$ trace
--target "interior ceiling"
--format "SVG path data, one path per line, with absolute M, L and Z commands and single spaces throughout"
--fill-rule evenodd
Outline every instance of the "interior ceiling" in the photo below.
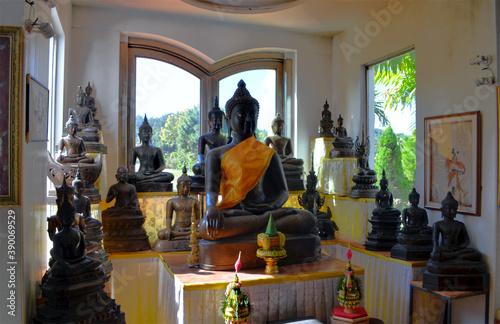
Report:
M 216 5 L 207 10 L 203 0 L 77 0 L 73 0 L 73 5 L 115 8 L 156 12 L 161 12 L 186 17 L 257 25 L 282 29 L 297 32 L 322 36 L 331 37 L 364 21 L 369 19 L 371 11 L 377 11 L 387 6 L 389 0 L 307 0 L 283 1 L 283 6 L 258 6 L 266 1 L 279 5 L 280 0 L 265 0 L 257 1 L 253 0 L 216 0 L 210 2 L 219 2 L 220 6 Z M 250 10 L 240 5 L 246 1 L 255 6 Z M 232 6 L 234 10 L 230 11 Z

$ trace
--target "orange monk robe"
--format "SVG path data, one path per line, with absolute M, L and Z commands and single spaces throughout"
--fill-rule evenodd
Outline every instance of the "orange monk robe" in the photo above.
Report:
M 242 201 L 246 196 L 248 192 L 256 186 L 266 171 L 268 167 L 275 150 L 256 140 L 254 136 L 251 136 L 234 147 L 225 153 L 222 159 L 221 164 L 222 173 L 220 189 L 223 200 L 216 205 L 221 209 L 227 209 L 233 207 Z

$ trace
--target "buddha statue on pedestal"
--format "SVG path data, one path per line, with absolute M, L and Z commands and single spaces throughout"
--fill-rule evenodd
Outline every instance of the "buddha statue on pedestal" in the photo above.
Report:
M 83 218 L 85 225 L 85 236 L 87 247 L 87 253 L 89 257 L 93 257 L 100 260 L 104 271 L 106 274 L 110 273 L 112 269 L 112 265 L 108 258 L 108 253 L 102 248 L 102 240 L 105 235 L 102 231 L 102 222 L 97 219 L 92 217 L 91 212 L 91 202 L 89 198 L 84 195 L 84 191 L 85 181 L 81 179 L 81 174 L 79 168 L 76 177 L 72 183 L 74 190 L 74 202 L 75 212 Z
M 77 170 L 80 168 L 81 176 L 85 181 L 84 195 L 88 197 L 92 203 L 98 203 L 101 198 L 98 190 L 94 185 L 100 175 L 102 168 L 101 154 L 98 154 L 96 158 L 88 155 L 84 139 L 76 135 L 79 128 L 78 124 L 74 119 L 73 115 L 70 115 L 66 123 L 67 135 L 61 139 L 58 145 L 59 152 L 55 161 L 49 151 L 48 156 L 48 176 L 51 181 L 56 187 L 60 186 L 65 181 L 69 186 L 76 177 Z
M 326 100 L 323 106 L 324 110 L 322 112 L 322 118 L 320 121 L 319 131 L 320 137 L 325 137 L 330 138 L 334 137 L 333 135 L 332 129 L 334 125 L 334 123 L 332 119 L 331 118 L 331 113 L 329 110 L 329 105 L 327 101 Z
M 332 158 L 352 157 L 356 156 L 352 148 L 354 144 L 351 137 L 348 137 L 347 131 L 343 126 L 343 117 L 339 114 L 338 122 L 338 126 L 334 130 L 333 137 L 336 139 L 332 142 L 333 148 L 330 152 L 329 157 Z
M 139 137 L 141 141 L 141 145 L 132 149 L 130 156 L 131 156 L 131 171 L 132 173 L 128 181 L 135 186 L 138 192 L 157 192 L 172 191 L 172 184 L 171 182 L 174 178 L 173 174 L 165 171 L 163 171 L 166 167 L 163 153 L 161 149 L 150 144 L 153 131 L 145 115 L 143 123 L 139 129 Z M 135 172 L 135 166 L 137 158 L 140 163 L 139 169 Z
M 147 234 L 142 225 L 145 219 L 140 209 L 138 197 L 135 187 L 127 182 L 129 174 L 127 167 L 122 166 L 117 169 L 116 178 L 118 182 L 110 186 L 107 194 L 106 201 L 108 203 L 115 199 L 115 205 L 107 209 L 102 212 L 102 221 L 105 234 L 104 245 L 108 252 L 129 252 L 145 250 L 149 250 L 150 246 Z
M 65 163 L 94 163 L 94 158 L 86 155 L 86 150 L 84 140 L 76 135 L 78 129 L 78 125 L 75 121 L 71 114 L 66 124 L 67 135 L 60 140 L 58 147 L 59 151 L 59 155 L 56 162 Z
M 284 121 L 278 113 L 272 121 L 273 136 L 265 137 L 264 144 L 274 149 L 280 158 L 284 170 L 288 188 L 289 191 L 300 190 L 304 190 L 303 171 L 303 166 L 304 162 L 302 159 L 298 159 L 293 156 L 293 147 L 291 139 L 283 136 L 284 126 Z
M 370 144 L 369 137 L 367 137 L 365 142 L 364 132 L 363 130 L 361 143 L 358 136 L 356 139 L 355 144 L 355 152 L 357 159 L 357 164 L 358 170 L 357 174 L 353 175 L 352 181 L 357 184 L 351 188 L 351 192 L 349 196 L 353 198 L 374 198 L 378 191 L 378 187 L 374 184 L 377 182 L 377 176 L 375 171 L 370 168 L 368 163 L 370 150 Z
M 397 236 L 400 228 L 401 222 L 400 216 L 401 212 L 397 209 L 393 207 L 393 195 L 388 189 L 388 180 L 385 175 L 385 171 L 384 169 L 382 178 L 379 183 L 381 189 L 377 193 L 375 199 L 376 208 L 372 212 L 372 218 L 368 221 L 372 224 L 372 229 L 368 236 L 365 246 L 366 250 L 379 251 L 390 251 L 393 246 L 397 244 Z
M 302 195 L 298 197 L 298 202 L 301 207 L 313 213 L 317 217 L 319 237 L 323 240 L 335 239 L 335 231 L 339 229 L 332 219 L 332 215 L 330 207 L 327 207 L 327 212 L 323 212 L 319 210 L 324 206 L 325 201 L 325 197 L 320 194 L 316 189 L 317 185 L 317 177 L 314 170 L 312 168 L 307 178 L 306 191 Z
M 200 267 L 204 269 L 220 270 L 232 268 L 232 256 L 242 251 L 242 267 L 256 267 L 263 266 L 263 262 L 256 257 L 256 236 L 265 230 L 270 214 L 274 219 L 277 229 L 287 235 L 287 247 L 296 254 L 282 260 L 296 263 L 314 261 L 315 243 L 316 236 L 311 234 L 314 226 L 314 216 L 308 211 L 281 207 L 288 200 L 288 191 L 281 161 L 276 151 L 256 140 L 254 136 L 259 112 L 259 102 L 248 93 L 245 82 L 241 80 L 233 96 L 226 104 L 226 111 L 233 133 L 233 139 L 231 143 L 214 149 L 209 152 L 206 159 L 206 191 L 207 205 L 206 216 L 200 221 L 200 235 L 204 239 L 200 241 Z M 222 200 L 218 202 L 220 193 Z
M 433 249 L 427 264 L 427 269 L 424 273 L 423 278 L 423 287 L 427 289 L 438 290 L 455 290 L 459 291 L 476 290 L 486 290 L 489 286 L 489 275 L 487 271 L 486 263 L 482 261 L 482 255 L 476 250 L 469 247 L 470 241 L 468 233 L 464 223 L 455 220 L 458 208 L 458 202 L 449 191 L 446 197 L 441 203 L 441 211 L 444 219 L 433 224 Z
M 218 99 L 216 96 L 214 106 L 208 114 L 209 133 L 200 135 L 198 139 L 198 153 L 199 163 L 194 164 L 192 169 L 194 174 L 193 178 L 192 189 L 199 191 L 204 191 L 205 181 L 205 166 L 206 156 L 209 151 L 213 149 L 228 143 L 227 137 L 221 133 L 225 116 L 224 112 L 220 109 Z
M 398 243 L 391 250 L 391 257 L 406 260 L 424 260 L 428 259 L 432 250 L 432 228 L 428 226 L 428 219 L 426 210 L 422 208 L 418 207 L 420 196 L 414 187 L 412 191 L 409 195 L 409 201 L 411 206 L 402 210 L 402 218 L 403 226 L 398 235 Z
M 77 124 L 82 128 L 92 127 L 94 122 L 93 114 L 91 109 L 86 106 L 85 103 L 86 95 L 81 86 L 78 86 L 77 90 L 74 95 L 76 106 L 68 110 L 68 115 L 73 117 Z
M 55 261 L 46 280 L 40 287 L 47 301 L 43 306 L 39 308 L 37 314 L 34 318 L 34 323 L 91 323 L 95 322 L 116 323 L 125 323 L 124 313 L 120 312 L 120 307 L 107 294 L 103 289 L 109 277 L 102 270 L 100 261 L 87 256 L 84 234 L 79 230 L 73 227 L 75 216 L 75 209 L 69 201 L 65 191 L 62 204 L 58 209 L 57 216 L 62 222 L 62 230 L 53 236 L 53 254 Z
M 158 231 L 158 239 L 151 248 L 156 251 L 190 251 L 191 220 L 194 213 L 195 219 L 195 229 L 199 225 L 201 209 L 199 201 L 189 196 L 190 195 L 192 179 L 186 174 L 187 170 L 185 166 L 182 174 L 177 180 L 177 185 L 178 197 L 168 200 L 166 212 L 166 228 Z M 172 226 L 172 220 L 174 216 L 175 211 L 175 222 Z M 200 238 L 198 232 L 196 235 L 198 239 Z

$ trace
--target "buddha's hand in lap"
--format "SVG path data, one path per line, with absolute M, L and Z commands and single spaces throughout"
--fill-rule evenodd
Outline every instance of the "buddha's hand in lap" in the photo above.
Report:
M 217 238 L 218 234 L 219 234 L 219 230 L 224 228 L 224 217 L 218 207 L 217 207 L 213 205 L 207 207 L 206 218 L 208 236 L 213 239 Z

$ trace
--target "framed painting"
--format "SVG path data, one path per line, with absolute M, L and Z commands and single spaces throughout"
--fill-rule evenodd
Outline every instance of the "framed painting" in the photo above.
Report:
M 2 170 L 0 173 L 0 205 L 20 205 L 20 199 L 20 125 L 19 120 L 20 116 L 22 85 L 21 87 L 22 64 L 23 57 L 22 50 L 22 27 L 0 26 L 0 163 Z
M 480 148 L 481 144 L 480 133 L 480 111 L 425 118 L 425 208 L 440 209 L 442 200 L 446 197 L 447 191 L 451 192 L 459 204 L 458 213 L 478 216 L 480 212 L 480 195 L 481 191 L 480 174 Z
M 26 83 L 26 91 L 27 95 L 26 102 L 26 141 L 48 141 L 48 116 L 49 94 L 49 90 L 41 84 L 29 74 L 27 74 Z

